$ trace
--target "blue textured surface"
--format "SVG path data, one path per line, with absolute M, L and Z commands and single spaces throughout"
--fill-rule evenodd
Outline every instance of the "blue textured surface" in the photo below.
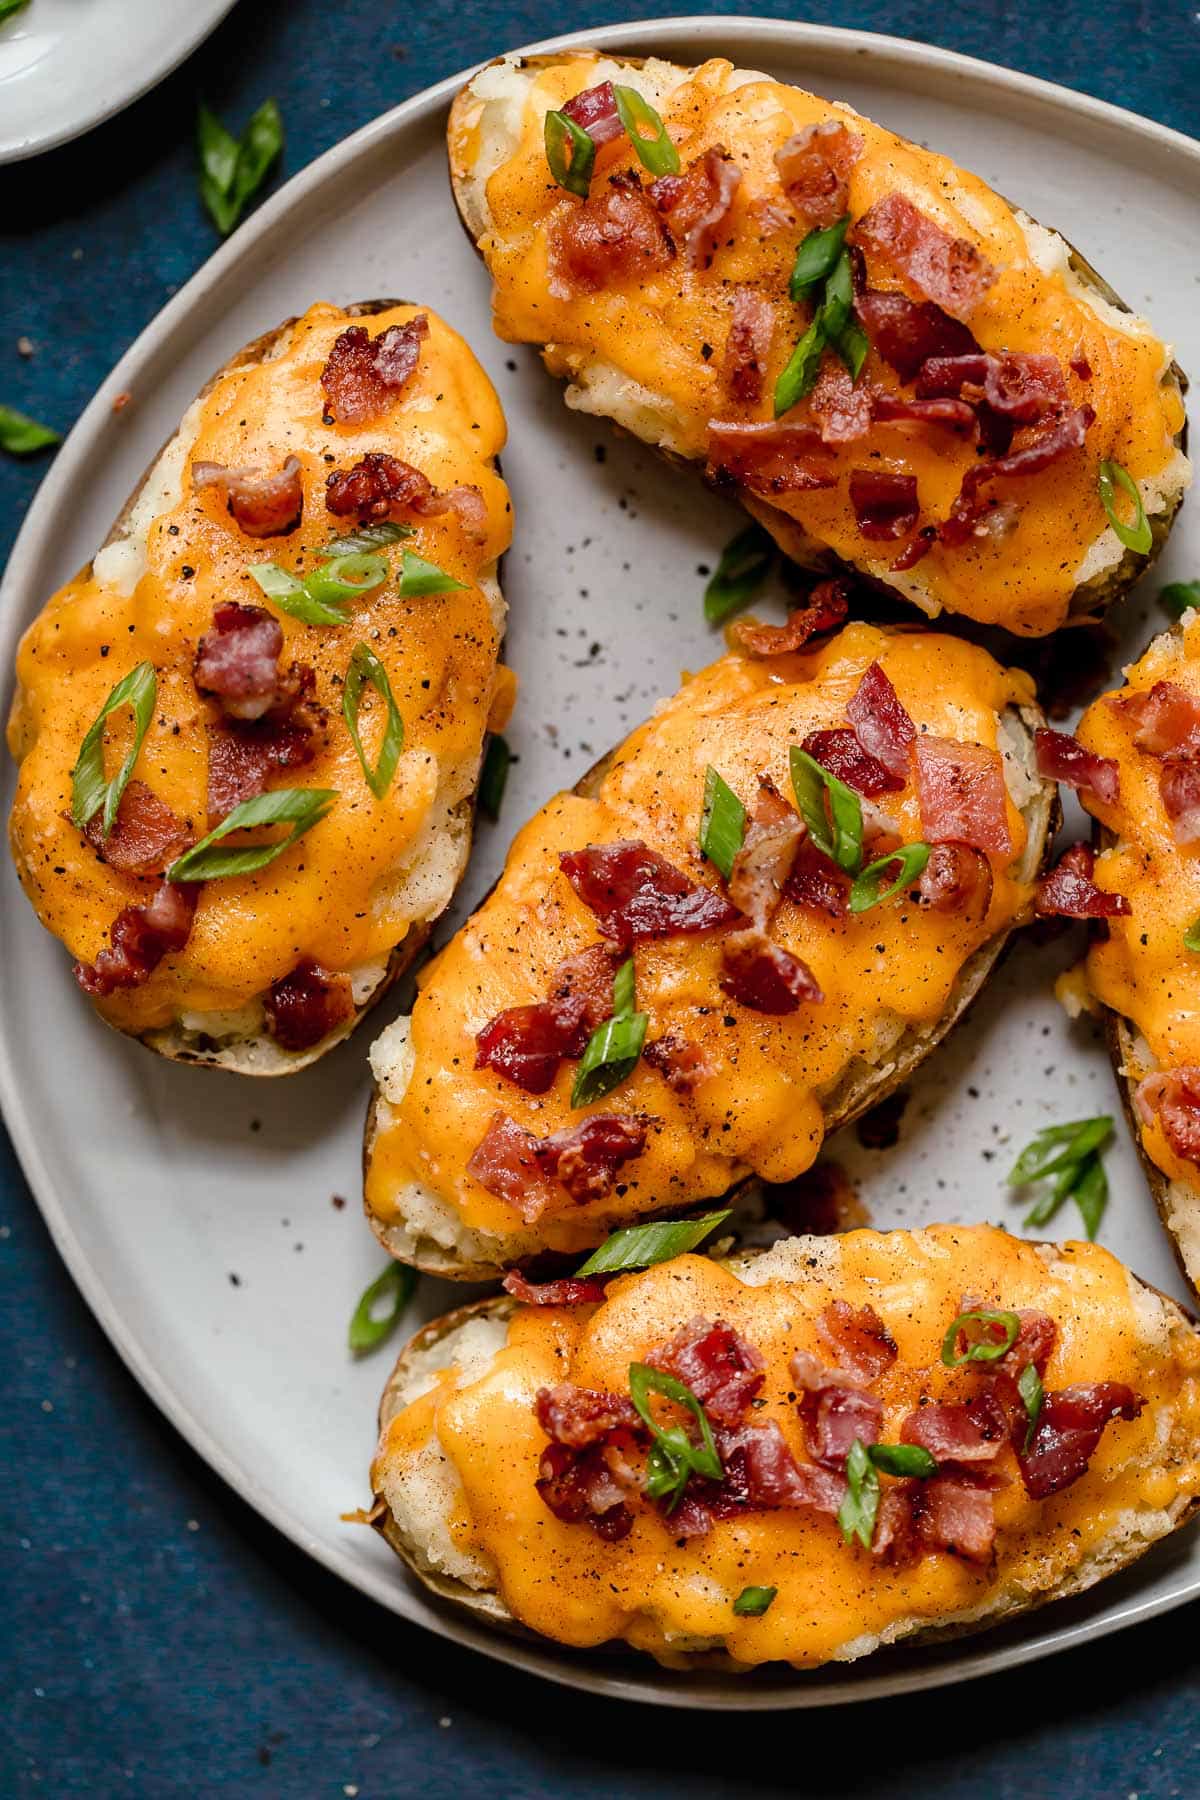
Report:
M 1200 1731 L 1193 1621 L 1181 1614 L 1023 1673 L 862 1711 L 735 1721 L 650 1712 L 565 1694 L 429 1639 L 344 1589 L 261 1523 L 180 1442 L 118 1363 L 55 1256 L 6 1141 L 0 1138 L 0 1262 L 6 1278 L 0 1347 L 8 1394 L 0 1418 L 0 1596 L 6 1640 L 0 1794 L 334 1796 L 722 1795 L 739 1792 L 1046 1799 L 1066 1795 L 1168 1800 L 1200 1793 Z M 279 96 L 288 126 L 287 175 L 373 116 L 469 62 L 562 28 L 611 22 L 610 8 L 495 0 L 408 12 L 370 0 L 291 0 L 286 6 L 245 1 L 187 67 L 119 119 L 74 146 L 0 173 L 0 399 L 66 429 L 122 351 L 215 245 L 194 193 L 190 125 L 197 91 L 237 126 L 268 92 Z M 1195 132 L 1200 81 L 1200 15 L 1193 0 L 1099 10 L 1088 0 L 1014 0 L 950 9 L 926 0 L 854 0 L 808 7 L 807 18 L 921 38 L 1062 82 Z M 0 465 L 0 555 L 4 555 L 45 465 Z M 693 5 L 690 11 L 795 15 L 763 0 L 751 7 Z M 630 17 L 654 17 L 662 5 L 620 8 Z

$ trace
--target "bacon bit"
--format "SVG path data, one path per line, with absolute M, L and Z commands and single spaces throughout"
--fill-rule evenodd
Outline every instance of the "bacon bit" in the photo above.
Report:
M 734 289 L 731 321 L 726 341 L 722 365 L 722 385 L 734 402 L 753 407 L 761 401 L 765 371 L 770 355 L 774 323 L 774 313 L 771 304 L 753 289 L 745 286 Z
M 977 422 L 975 410 L 964 400 L 949 398 L 923 398 L 911 399 L 878 391 L 870 397 L 869 416 L 879 422 L 906 422 L 941 425 L 956 431 L 972 431 Z
M 111 409 L 114 414 L 119 414 L 125 410 L 132 401 L 133 395 L 129 390 L 123 390 L 113 397 Z
M 873 402 L 871 392 L 865 384 L 856 384 L 843 364 L 835 358 L 825 357 L 815 384 L 808 399 L 809 408 L 819 421 L 821 440 L 828 445 L 838 445 L 857 441 L 868 434 L 873 414 Z
M 1069 366 L 1079 379 L 1089 382 L 1092 378 L 1093 372 L 1090 364 L 1080 346 L 1076 350 L 1069 360 Z
M 629 1396 L 584 1388 L 571 1383 L 561 1383 L 552 1388 L 540 1388 L 536 1396 L 534 1409 L 539 1424 L 551 1441 L 571 1449 L 582 1449 L 597 1443 L 610 1431 L 620 1428 L 639 1429 L 642 1422 Z M 528 1286 L 517 1272 L 513 1271 L 503 1284 L 511 1293 L 510 1280 Z M 583 1283 L 579 1285 L 600 1287 L 603 1299 L 603 1283 Z
M 227 510 L 244 534 L 257 538 L 289 534 L 301 523 L 304 496 L 300 460 L 289 454 L 278 473 L 273 475 L 254 467 L 228 468 L 213 462 L 200 461 L 192 464 L 192 481 L 195 492 L 214 486 L 225 499 Z
M 672 238 L 677 242 L 683 240 L 686 260 L 691 268 L 707 268 L 715 254 L 717 233 L 725 223 L 741 181 L 741 172 L 722 145 L 713 145 L 693 160 L 681 175 L 665 175 L 651 182 L 644 191 L 665 219 Z
M 855 310 L 876 351 L 897 373 L 903 382 L 910 382 L 931 358 L 977 353 L 979 348 L 970 330 L 932 302 L 916 303 L 901 294 L 868 288 L 856 293 Z
M 281 1047 L 290 1051 L 302 1051 L 312 1047 L 354 1016 L 355 1007 L 349 975 L 327 971 L 307 958 L 270 987 L 264 1005 L 268 1031 Z
M 975 1562 L 987 1562 L 992 1554 L 996 1530 L 993 1492 L 966 1471 L 946 1471 L 914 1484 L 911 1493 L 914 1526 L 920 1542 L 929 1549 L 944 1549 Z
M 1146 1402 L 1128 1386 L 1120 1383 L 1103 1382 L 1092 1384 L 1076 1384 L 1061 1390 L 1046 1392 L 1029 1450 L 1018 1449 L 1018 1460 L 1025 1489 L 1032 1499 L 1041 1500 L 1070 1486 L 1085 1473 L 1107 1423 L 1119 1417 L 1130 1422 L 1139 1416 Z
M 1042 354 L 977 352 L 973 354 L 931 357 L 918 373 L 917 394 L 923 400 L 954 395 L 985 406 L 1014 424 L 1037 424 L 1050 411 L 1060 412 L 1067 405 L 1068 395 L 1062 369 L 1056 357 Z
M 1044 1374 L 1046 1365 L 1057 1341 L 1058 1329 L 1055 1321 L 1048 1316 L 1034 1309 L 1017 1309 L 1020 1326 L 1017 1337 L 1001 1361 L 1001 1366 L 1020 1372 L 1029 1363 L 1034 1364 L 1040 1374 Z
M 923 298 L 939 305 L 956 318 L 964 319 L 998 276 L 998 271 L 969 240 L 952 236 L 897 191 L 874 203 L 852 228 L 853 238 L 882 256 L 894 270 L 918 289 Z
M 1013 847 L 1006 809 L 1007 797 L 1000 754 L 989 747 L 926 735 L 919 736 L 916 743 L 917 780 L 923 831 L 929 843 L 959 842 L 996 856 L 1011 857 Z
M 806 1002 L 822 1003 L 824 995 L 812 971 L 802 959 L 771 941 L 756 927 L 730 934 L 723 944 L 723 970 L 719 987 L 732 999 L 751 1010 L 773 1016 L 788 1015 Z
M 1026 477 L 1040 472 L 1069 451 L 1083 447 L 1087 431 L 1096 417 L 1093 407 L 1083 405 L 1073 411 L 1051 417 L 1041 426 L 1035 428 L 1022 446 L 1008 455 L 978 462 L 967 470 L 949 515 L 938 530 L 942 541 L 952 545 L 962 544 L 979 531 L 987 503 L 979 497 L 979 488 L 986 482 L 1001 476 Z
M 667 1344 L 649 1353 L 645 1359 L 650 1367 L 673 1376 L 689 1388 L 714 1424 L 736 1428 L 746 1409 L 761 1390 L 765 1380 L 765 1366 L 762 1354 L 722 1320 L 711 1321 L 697 1316 L 684 1326 Z
M 932 1402 L 919 1406 L 905 1418 L 900 1429 L 900 1442 L 925 1448 L 940 1463 L 972 1464 L 993 1462 L 1008 1442 L 1008 1426 L 1006 1417 L 989 1392 L 984 1391 L 965 1404 Z
M 553 1515 L 566 1523 L 586 1522 L 605 1542 L 618 1542 L 632 1529 L 632 1514 L 624 1501 L 625 1489 L 612 1472 L 602 1448 L 594 1448 L 578 1453 L 551 1442 L 541 1455 L 535 1489 Z
M 615 959 L 607 946 L 597 945 L 560 964 L 553 974 L 550 995 L 542 1002 L 505 1009 L 490 1020 L 476 1036 L 476 1069 L 489 1068 L 529 1094 L 545 1093 L 553 1083 L 562 1059 L 582 1056 L 592 1032 L 611 1012 Z
M 541 1283 L 531 1283 L 516 1269 L 508 1271 L 501 1284 L 504 1290 L 523 1304 L 539 1307 L 548 1306 L 568 1306 L 598 1303 L 605 1299 L 605 1287 L 603 1282 L 589 1279 L 563 1278 Z
M 538 1154 L 542 1141 L 499 1109 L 491 1118 L 487 1131 L 467 1162 L 467 1173 L 488 1192 L 512 1205 L 526 1223 L 533 1224 L 558 1198 L 556 1184 L 550 1174 L 543 1170 Z
M 774 626 L 751 619 L 737 621 L 731 628 L 731 633 L 739 649 L 752 656 L 761 658 L 794 653 L 802 648 L 814 637 L 837 628 L 848 617 L 849 587 L 845 581 L 838 579 L 819 583 L 811 592 L 805 605 L 792 611 L 785 626 Z
M 824 1346 L 837 1357 L 840 1367 L 865 1384 L 873 1383 L 894 1364 L 899 1353 L 895 1340 L 875 1310 L 867 1304 L 853 1309 L 846 1300 L 836 1299 L 826 1306 L 817 1320 L 817 1333 Z
M 985 918 L 992 900 L 993 876 L 990 860 L 981 851 L 965 844 L 948 841 L 933 846 L 928 860 L 914 887 L 918 903 L 940 913 L 963 913 L 979 919 Z
M 728 884 L 731 901 L 756 925 L 765 930 L 777 909 L 798 847 L 805 835 L 805 825 L 767 777 L 761 777 L 757 801 L 749 817 L 743 842 L 734 859 Z
M 744 423 L 710 420 L 708 427 L 708 460 L 706 474 L 716 485 L 744 485 L 757 494 L 768 496 L 827 488 L 836 484 L 835 474 L 812 459 L 828 458 L 831 452 L 814 426 L 786 420 Z
M 686 1042 L 681 1036 L 673 1032 L 646 1044 L 643 1050 L 643 1059 L 659 1072 L 673 1092 L 685 1096 L 694 1092 L 705 1082 L 714 1078 L 720 1071 L 720 1064 L 698 1045 Z
M 526 1223 L 532 1224 L 557 1200 L 556 1184 L 561 1185 L 578 1205 L 603 1198 L 612 1190 L 619 1167 L 642 1152 L 648 1128 L 646 1120 L 615 1114 L 595 1114 L 543 1140 L 526 1130 L 503 1111 L 497 1111 L 467 1164 L 467 1172 L 489 1192 L 513 1205 Z
M 856 468 L 850 471 L 849 494 L 860 534 L 867 540 L 896 540 L 911 531 L 919 515 L 917 478 L 912 475 L 892 473 L 880 470 Z
M 1089 792 L 1102 804 L 1115 805 L 1120 798 L 1119 764 L 1113 759 L 1102 757 L 1085 749 L 1073 735 L 1046 728 L 1038 728 L 1035 733 L 1035 747 L 1038 770 L 1042 777 L 1069 785 L 1082 793 Z
M 917 565 L 931 550 L 938 537 L 937 527 L 927 526 L 917 531 L 906 546 L 888 566 L 890 572 L 906 572 Z
M 900 791 L 905 785 L 905 780 L 893 774 L 881 761 L 864 749 L 856 733 L 848 727 L 812 731 L 802 742 L 802 749 L 839 780 L 854 788 L 863 796 L 873 798 L 883 793 Z
M 1132 911 L 1127 897 L 1099 889 L 1093 882 L 1094 854 L 1089 846 L 1081 843 L 1069 848 L 1050 872 L 1039 881 L 1035 898 L 1035 912 L 1042 917 L 1059 917 L 1083 919 L 1099 919 L 1127 915 Z
M 107 865 L 124 873 L 139 876 L 161 873 L 191 841 L 188 831 L 171 807 L 157 796 L 151 788 L 136 777 L 127 782 L 110 832 L 106 840 L 103 833 L 103 809 L 99 808 L 82 829 L 85 839 Z
M 774 160 L 783 188 L 805 224 L 811 227 L 829 227 L 846 213 L 849 194 L 849 176 L 863 149 L 862 137 L 838 120 L 828 120 L 817 124 L 811 124 L 794 133 L 775 153 Z
M 315 754 L 310 725 L 303 721 L 303 708 L 299 717 L 280 723 L 267 719 L 251 723 L 210 723 L 206 726 L 209 752 L 207 792 L 207 810 L 210 827 L 225 817 L 237 804 L 262 794 L 273 771 L 301 767 L 311 762 Z
M 188 941 L 201 884 L 174 884 L 163 879 L 146 905 L 125 907 L 109 927 L 110 947 L 101 950 L 94 965 L 75 964 L 74 977 L 81 989 L 92 998 L 105 998 L 117 989 L 144 985 L 165 956 L 179 952 Z
M 422 313 L 401 325 L 393 325 L 373 340 L 363 326 L 352 326 L 343 331 L 335 341 L 319 379 L 326 395 L 326 411 L 337 424 L 360 424 L 380 416 L 417 369 L 421 344 L 428 334 L 428 318 Z
M 409 464 L 387 453 L 367 452 L 350 470 L 334 470 L 327 476 L 325 506 L 336 517 L 355 516 L 362 522 L 376 522 L 402 515 L 434 516 L 446 512 L 452 503 L 451 497 L 440 493 L 425 475 Z
M 653 202 L 634 174 L 616 173 L 610 176 L 607 188 L 564 213 L 551 228 L 548 249 L 551 291 L 558 298 L 570 298 L 580 292 L 595 292 L 615 282 L 644 277 L 669 265 L 675 255 L 673 242 Z
M 806 837 L 799 849 L 784 889 L 784 898 L 796 904 L 824 911 L 832 918 L 842 918 L 848 913 L 849 878 Z
M 193 677 L 199 693 L 219 697 L 224 711 L 235 717 L 252 720 L 261 717 L 274 702 L 279 678 L 277 665 L 283 644 L 283 634 L 278 619 L 265 608 L 224 601 L 214 609 L 212 629 L 202 637 L 193 665 Z
M 1160 792 L 1164 808 L 1171 823 L 1173 838 L 1181 847 L 1200 842 L 1200 762 L 1190 757 L 1169 757 L 1162 762 L 1159 777 Z
M 604 936 L 625 951 L 638 942 L 671 935 L 703 933 L 733 923 L 740 917 L 735 907 L 717 889 L 700 886 L 640 840 L 628 840 L 560 854 L 559 865 L 582 902 L 594 913 Z
M 1134 745 L 1157 756 L 1200 751 L 1200 699 L 1174 682 L 1158 681 L 1148 690 L 1124 696 L 1109 697 L 1108 704 L 1135 723 Z
M 743 1426 L 735 1431 L 717 1427 L 713 1434 L 725 1473 L 722 1483 L 693 1480 L 669 1519 L 670 1530 L 678 1537 L 693 1537 L 707 1532 L 713 1520 L 730 1519 L 754 1510 L 805 1509 L 836 1516 L 847 1492 L 845 1477 L 814 1464 L 798 1465 L 778 1426 L 774 1421 L 762 1426 Z
M 1135 1105 L 1144 1124 L 1152 1124 L 1157 1117 L 1169 1145 L 1176 1155 L 1188 1162 L 1200 1164 L 1200 1068 L 1180 1067 L 1166 1071 L 1157 1071 L 1142 1079 L 1135 1093 Z
M 792 1376 L 803 1392 L 798 1408 L 804 1427 L 807 1449 L 814 1460 L 832 1469 L 843 1469 L 856 1437 L 867 1447 L 879 1441 L 883 1413 L 882 1402 L 843 1369 L 829 1369 L 807 1351 L 795 1352 L 789 1365 Z
M 885 767 L 902 788 L 911 777 L 912 751 L 917 735 L 915 726 L 886 673 L 878 662 L 871 662 L 847 706 L 847 717 L 862 748 Z
M 913 1479 L 889 1483 L 882 1491 L 871 1548 L 872 1557 L 900 1564 L 915 1560 L 921 1552 L 915 1529 L 914 1497 L 921 1484 Z
M 621 122 L 612 83 L 607 81 L 580 92 L 561 108 L 561 112 L 587 133 L 598 148 L 622 135 L 624 128 Z

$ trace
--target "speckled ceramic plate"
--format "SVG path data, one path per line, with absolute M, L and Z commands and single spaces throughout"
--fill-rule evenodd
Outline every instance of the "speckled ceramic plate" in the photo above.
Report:
M 61 1251 L 114 1344 L 169 1418 L 241 1494 L 313 1556 L 402 1617 L 556 1680 L 624 1697 L 709 1708 L 790 1708 L 894 1694 L 1000 1669 L 1146 1618 L 1200 1591 L 1200 1537 L 1185 1533 L 1094 1594 L 948 1648 L 880 1657 L 810 1677 L 772 1670 L 739 1680 L 677 1677 L 623 1655 L 580 1655 L 497 1637 L 434 1605 L 373 1534 L 338 1518 L 366 1498 L 376 1399 L 389 1364 L 386 1351 L 355 1367 L 344 1350 L 348 1314 L 381 1259 L 359 1213 L 359 1143 L 367 1091 L 367 1030 L 295 1080 L 259 1085 L 166 1063 L 105 1030 L 74 990 L 62 950 L 38 927 L 6 865 L 0 919 L 0 1086 L 22 1162 Z M 459 918 L 496 877 L 509 831 L 555 789 L 569 782 L 720 646 L 701 619 L 702 577 L 740 517 L 636 445 L 567 410 L 533 354 L 501 346 L 490 334 L 487 281 L 458 224 L 447 189 L 442 131 L 457 78 L 411 100 L 330 152 L 269 200 L 166 308 L 114 371 L 61 450 L 23 528 L 2 589 L 3 666 L 10 667 L 17 634 L 45 598 L 99 544 L 124 497 L 205 378 L 237 347 L 314 299 L 403 292 L 440 310 L 469 337 L 497 384 L 511 424 L 505 463 L 517 511 L 516 547 L 507 561 L 511 657 L 523 694 L 510 735 L 517 753 L 501 829 L 483 827 L 456 912 Z M 1097 102 L 930 47 L 850 32 L 743 19 L 664 21 L 591 33 L 603 46 L 695 62 L 717 52 L 851 102 L 904 134 L 939 146 L 1075 240 L 1135 306 L 1148 310 L 1187 366 L 1200 367 L 1200 323 L 1192 263 L 1177 251 L 1194 236 L 1200 145 Z M 1020 1221 L 1001 1182 L 1014 1148 L 1045 1122 L 1119 1108 L 1102 1045 L 1066 1022 L 1050 994 L 1058 951 L 1020 945 L 968 1025 L 921 1075 L 897 1147 L 886 1154 L 835 1142 L 880 1226 L 943 1219 Z M 1178 1279 L 1130 1145 L 1121 1141 L 1108 1159 L 1114 1194 L 1103 1237 L 1143 1277 L 1178 1292 Z M 1160 573 L 1192 577 L 1200 566 L 1198 521 L 1186 507 Z M 1128 656 L 1162 620 L 1146 592 L 1126 603 L 1118 622 Z M 412 1310 L 411 1326 L 463 1296 L 428 1281 Z M 115 417 L 110 401 L 124 389 L 135 401 Z

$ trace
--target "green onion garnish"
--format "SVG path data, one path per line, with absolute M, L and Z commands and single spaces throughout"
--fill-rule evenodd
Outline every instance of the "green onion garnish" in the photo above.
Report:
M 632 1072 L 641 1054 L 649 1021 L 648 1014 L 634 1011 L 634 962 L 631 956 L 619 968 L 614 979 L 613 1014 L 593 1031 L 576 1073 L 571 1100 L 573 1108 L 587 1105 L 610 1092 Z
M 777 379 L 774 394 L 774 413 L 777 418 L 789 410 L 810 391 L 815 384 L 826 342 L 826 338 L 821 322 L 821 314 L 819 309 Z
M 731 1215 L 727 1209 L 692 1220 L 652 1222 L 615 1231 L 575 1272 L 577 1277 L 616 1273 L 649 1267 L 689 1252 Z
M 841 248 L 824 283 L 823 298 L 815 309 L 809 325 L 777 380 L 774 397 L 774 416 L 779 417 L 806 395 L 815 384 L 824 350 L 831 345 L 837 348 L 853 375 L 857 376 L 865 359 L 867 341 L 851 315 L 853 296 L 852 271 L 848 252 Z
M 550 111 L 545 115 L 544 130 L 545 153 L 551 174 L 558 185 L 583 198 L 587 198 L 595 160 L 596 146 L 589 133 L 561 111 Z
M 478 793 L 478 801 L 480 808 L 489 819 L 498 820 L 512 757 L 511 749 L 504 736 L 496 734 L 489 739 L 481 771 Z
M 376 1348 L 391 1335 L 414 1292 L 417 1280 L 417 1271 L 409 1266 L 393 1262 L 364 1291 L 351 1319 L 348 1334 L 348 1346 L 355 1355 L 362 1355 Z
M 4 22 L 22 10 L 30 4 L 30 0 L 0 0 L 0 23 Z
M 47 447 L 58 444 L 62 440 L 59 433 L 11 407 L 0 405 L 0 448 L 12 455 L 25 456 Z
M 1026 1411 L 1028 1423 L 1022 1451 L 1027 1453 L 1031 1445 L 1042 1407 L 1044 1395 L 1043 1383 L 1034 1364 L 1030 1363 L 1024 1366 L 1017 1382 L 1018 1390 Z
M 1091 1241 L 1095 1240 L 1108 1200 L 1108 1184 L 1103 1164 L 1098 1154 L 1094 1154 L 1085 1161 L 1071 1192 L 1083 1221 L 1087 1238 Z
M 849 254 L 844 248 L 833 265 L 825 286 L 825 294 L 821 310 L 821 323 L 826 340 L 833 344 L 839 339 L 850 321 L 853 298 L 853 279 Z
M 680 169 L 679 155 L 659 114 L 640 92 L 632 87 L 613 84 L 613 92 L 621 122 L 642 165 L 655 176 L 678 173 Z
M 323 818 L 338 795 L 335 790 L 301 788 L 273 790 L 239 804 L 211 831 L 172 864 L 166 875 L 171 882 L 192 882 L 227 878 L 251 873 L 269 864 Z M 221 841 L 235 831 L 289 822 L 294 827 L 286 837 L 272 842 L 238 848 L 224 846 Z
M 888 901 L 920 875 L 928 862 L 932 850 L 928 844 L 919 841 L 908 844 L 868 865 L 854 881 L 849 898 L 849 910 L 853 913 L 861 913 Z M 889 872 L 897 869 L 900 873 L 884 887 Z
M 761 525 L 751 524 L 736 535 L 725 547 L 717 567 L 707 584 L 704 597 L 705 619 L 710 626 L 718 626 L 748 603 L 767 579 L 777 554 L 775 542 Z
M 706 767 L 699 839 L 700 850 L 718 869 L 727 881 L 730 877 L 734 860 L 743 842 L 746 820 L 746 808 L 713 766 Z
M 1183 935 L 1183 941 L 1185 948 L 1194 953 L 1200 953 L 1200 917 L 1187 928 Z
M 1200 581 L 1172 582 L 1161 590 L 1159 597 L 1161 604 L 1176 617 L 1180 617 L 1186 611 L 1193 608 L 1200 608 Z
M 1139 488 L 1123 466 L 1113 461 L 1102 461 L 1099 467 L 1098 486 L 1100 498 L 1112 528 L 1124 546 L 1141 554 L 1147 554 L 1152 547 L 1153 534 L 1146 516 Z M 1133 525 L 1127 525 L 1116 515 L 1115 504 L 1117 486 L 1136 507 Z
M 303 587 L 309 598 L 318 605 L 338 607 L 373 590 L 388 578 L 389 566 L 385 556 L 367 553 L 342 553 L 325 560 L 304 578 Z
M 736 1616 L 757 1617 L 766 1613 L 777 1594 L 778 1590 L 776 1586 L 746 1586 L 733 1601 L 733 1611 Z
M 860 376 L 870 345 L 869 337 L 855 318 L 850 318 L 834 342 L 834 347 L 842 359 L 855 381 Z
M 789 283 L 789 296 L 795 303 L 810 300 L 817 286 L 828 277 L 841 252 L 851 216 L 847 213 L 832 226 L 810 230 L 798 247 Z
M 919 1445 L 878 1443 L 867 1448 L 867 1455 L 875 1467 L 893 1476 L 926 1479 L 936 1472 L 938 1464 L 929 1451 Z
M 362 554 L 379 550 L 414 534 L 412 527 L 392 521 L 383 521 L 378 523 L 365 525 L 356 530 L 333 539 L 314 554 L 324 560 L 347 554 Z
M 72 774 L 72 821 L 81 830 L 103 806 L 102 835 L 106 839 L 111 831 L 123 794 L 139 755 L 154 712 L 157 690 L 155 669 L 149 661 L 143 661 L 114 685 L 96 719 L 84 737 Z M 112 782 L 106 782 L 104 774 L 103 739 L 105 724 L 111 714 L 126 703 L 132 708 L 135 724 L 134 741 Z
M 668 1498 L 668 1513 L 677 1505 L 692 1474 L 719 1481 L 724 1473 L 706 1413 L 694 1394 L 685 1384 L 670 1375 L 640 1363 L 631 1363 L 628 1372 L 631 1398 L 638 1413 L 654 1438 L 647 1465 L 646 1493 L 653 1499 Z M 661 1426 L 649 1410 L 649 1393 L 656 1393 L 687 1408 L 698 1422 L 702 1442 L 694 1444 L 681 1425 Z
M 402 552 L 400 591 L 403 595 L 420 596 L 465 589 L 469 585 L 454 578 L 440 568 L 408 550 Z
M 955 1319 L 946 1332 L 941 1349 L 941 1360 L 945 1366 L 953 1368 L 969 1363 L 995 1361 L 1004 1356 L 1016 1340 L 1020 1330 L 1020 1320 L 1015 1312 L 1004 1310 L 976 1310 L 962 1313 Z M 965 1339 L 965 1348 L 959 1349 L 959 1338 Z
M 376 798 L 382 800 L 392 780 L 404 742 L 403 721 L 393 696 L 386 668 L 366 643 L 359 642 L 354 647 L 343 685 L 343 716 L 368 784 Z M 364 683 L 372 685 L 386 706 L 387 720 L 374 770 L 369 765 L 358 729 L 358 716 Z
M 873 1538 L 880 1493 L 878 1475 L 861 1440 L 856 1438 L 851 1446 L 846 1465 L 848 1491 L 836 1518 L 848 1545 L 857 1538 L 863 1547 L 869 1549 Z
M 236 139 L 205 105 L 200 106 L 197 119 L 197 146 L 200 163 L 200 194 L 221 236 L 227 236 L 236 225 L 245 206 L 262 185 L 271 166 L 283 148 L 283 124 L 276 101 L 268 99 L 252 115 L 240 140 Z
M 815 845 L 845 871 L 855 876 L 860 869 L 862 861 L 862 812 L 860 798 L 856 792 L 825 769 L 808 753 L 794 744 L 788 752 L 793 791 L 810 836 Z M 826 814 L 826 796 L 830 810 Z
M 1045 1226 L 1069 1197 L 1074 1199 L 1080 1210 L 1089 1239 L 1094 1237 L 1107 1203 L 1108 1187 L 1099 1153 L 1112 1133 L 1113 1119 L 1107 1114 L 1044 1129 L 1022 1151 L 1008 1177 L 1009 1184 L 1017 1187 L 1040 1182 L 1050 1184 L 1024 1219 L 1026 1227 Z
M 313 597 L 308 591 L 307 582 L 272 561 L 250 566 L 247 571 L 266 597 L 272 601 L 278 609 L 311 625 L 339 626 L 346 623 L 345 615 L 335 606 Z

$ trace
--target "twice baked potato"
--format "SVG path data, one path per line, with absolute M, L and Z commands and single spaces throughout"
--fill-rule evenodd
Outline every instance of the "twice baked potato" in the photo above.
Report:
M 496 889 L 423 974 L 413 1012 L 387 1028 L 370 1050 L 377 1088 L 366 1131 L 365 1199 L 372 1225 L 391 1254 L 437 1275 L 482 1280 L 544 1249 L 570 1253 L 601 1242 L 614 1226 L 721 1194 L 751 1174 L 781 1183 L 810 1167 L 827 1132 L 866 1111 L 913 1071 L 976 995 L 1013 927 L 1025 919 L 1056 811 L 1056 789 L 1035 772 L 1032 735 L 1040 720 L 1028 676 L 1004 669 L 979 647 L 921 629 L 853 624 L 800 648 L 777 650 L 837 614 L 835 583 L 786 627 L 735 627 L 738 647 L 691 680 L 571 792 L 554 797 L 517 836 Z
M 341 1039 L 417 953 L 465 868 L 486 729 L 511 699 L 511 677 L 497 665 L 505 615 L 497 564 L 510 539 L 510 502 L 495 461 L 504 439 L 504 418 L 490 382 L 462 339 L 426 308 L 377 300 L 347 309 L 321 303 L 246 347 L 206 386 L 128 504 L 96 559 L 50 601 L 22 639 L 8 743 L 20 766 L 9 836 L 20 879 L 40 918 L 77 959 L 76 977 L 106 1020 L 166 1056 L 261 1076 L 293 1073 Z
M 818 569 L 850 565 L 935 615 L 944 609 L 1034 636 L 1098 611 L 1130 586 L 1166 533 L 1188 481 L 1180 373 L 1166 348 L 1068 244 L 943 156 L 900 138 L 850 109 L 714 58 L 696 69 L 572 50 L 530 58 L 506 57 L 482 69 L 455 99 L 449 126 L 449 168 L 460 213 L 493 278 L 494 325 L 502 339 L 539 345 L 548 369 L 567 380 L 567 405 L 608 418 L 737 494 L 793 560 Z M 1117 464 L 1137 496 L 1136 530 L 1120 509 L 1105 509 L 1099 477 Z
M 382 1399 L 372 1521 L 413 1571 L 436 1594 L 500 1625 L 520 1625 L 577 1648 L 620 1639 L 670 1665 L 742 1668 L 778 1659 L 802 1668 L 860 1658 L 886 1645 L 974 1631 L 1084 1589 L 1128 1564 L 1194 1513 L 1200 1481 L 1200 1338 L 1182 1310 L 1093 1244 L 1035 1245 L 992 1227 L 937 1225 L 921 1231 L 788 1238 L 755 1258 L 683 1256 L 555 1305 L 555 1289 L 530 1289 L 536 1304 L 487 1299 L 427 1325 L 402 1353 Z

